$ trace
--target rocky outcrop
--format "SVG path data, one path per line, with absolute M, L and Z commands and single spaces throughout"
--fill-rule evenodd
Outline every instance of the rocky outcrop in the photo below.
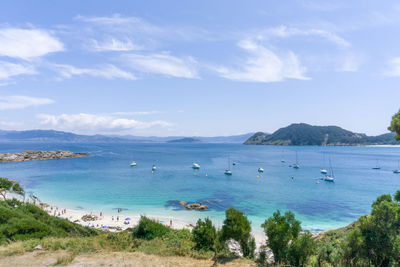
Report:
M 178 204 L 184 207 L 189 210 L 205 210 L 209 209 L 209 206 L 207 205 L 202 205 L 201 201 L 200 203 L 188 203 L 185 201 L 176 201 L 180 203 Z
M 0 162 L 15 162 L 35 160 L 59 159 L 68 158 L 73 158 L 89 156 L 89 154 L 87 153 L 76 153 L 68 151 L 61 151 L 63 150 L 55 151 L 39 151 L 30 150 L 19 153 L 14 153 L 0 154 Z

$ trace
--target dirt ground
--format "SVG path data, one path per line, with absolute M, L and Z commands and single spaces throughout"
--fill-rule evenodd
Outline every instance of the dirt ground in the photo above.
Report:
M 163 257 L 155 255 L 150 255 L 139 252 L 126 253 L 124 252 L 99 253 L 87 254 L 73 255 L 65 251 L 48 252 L 44 251 L 36 251 L 17 255 L 4 257 L 0 258 L 0 267 L 29 266 L 110 266 L 139 267 L 167 267 L 185 266 L 194 267 L 213 266 L 214 262 L 211 260 L 198 260 L 187 257 Z M 236 260 L 218 264 L 217 266 L 232 267 L 254 267 L 258 265 L 250 261 L 236 258 Z

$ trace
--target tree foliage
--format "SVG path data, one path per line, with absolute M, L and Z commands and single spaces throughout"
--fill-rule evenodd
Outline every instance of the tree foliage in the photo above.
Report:
M 311 234 L 310 233 L 306 233 L 298 236 L 290 245 L 288 251 L 288 258 L 291 265 L 296 266 L 304 266 L 307 262 L 308 257 L 309 257 L 314 254 L 316 246 L 315 242 Z
M 301 230 L 300 223 L 295 217 L 293 213 L 289 211 L 282 215 L 278 209 L 272 216 L 261 225 L 263 227 L 266 234 L 268 238 L 268 245 L 272 250 L 274 254 L 275 261 L 279 263 L 284 263 L 287 261 L 289 245 L 289 241 L 294 241 L 298 236 Z
M 226 215 L 226 218 L 222 227 L 221 232 L 221 238 L 224 242 L 229 239 L 233 239 L 239 242 L 244 256 L 252 258 L 254 255 L 254 253 L 255 243 L 250 234 L 251 230 L 251 223 L 247 218 L 241 211 L 237 210 L 231 207 L 225 211 Z
M 389 127 L 388 126 L 388 130 L 392 131 L 397 133 L 395 137 L 398 140 L 400 140 L 400 111 L 393 115 L 391 123 Z
M 171 229 L 166 226 L 163 225 L 150 219 L 145 216 L 141 216 L 141 218 L 138 224 L 138 225 L 133 228 L 133 237 L 149 240 L 156 238 L 159 238 L 165 236 Z
M 2 199 L 6 199 L 6 194 L 9 193 L 15 193 L 20 195 L 24 195 L 24 191 L 21 186 L 17 182 L 10 180 L 6 178 L 0 177 L 0 195 L 4 198 Z
M 212 224 L 211 220 L 207 217 L 204 221 L 200 219 L 197 222 L 195 227 L 193 228 L 192 233 L 192 238 L 196 245 L 196 249 L 203 250 L 214 250 L 214 246 L 217 235 L 216 229 L 215 228 Z

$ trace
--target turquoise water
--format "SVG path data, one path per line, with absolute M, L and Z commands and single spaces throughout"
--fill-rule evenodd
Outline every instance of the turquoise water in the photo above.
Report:
M 303 228 L 313 231 L 320 231 L 344 226 L 370 211 L 370 205 L 379 194 L 393 193 L 400 188 L 400 176 L 392 173 L 400 156 L 400 148 L 364 147 L 298 147 L 248 146 L 236 144 L 138 144 L 132 143 L 86 144 L 1 143 L 0 152 L 19 152 L 30 149 L 37 150 L 70 150 L 76 152 L 88 152 L 94 156 L 84 158 L 10 163 L 0 164 L 0 175 L 19 180 L 30 191 L 35 192 L 43 201 L 70 208 L 113 213 L 118 208 L 123 208 L 126 214 L 141 214 L 174 217 L 194 222 L 198 217 L 211 217 L 218 225 L 223 221 L 225 208 L 232 206 L 243 211 L 250 219 L 255 230 L 260 229 L 260 224 L 276 210 L 292 210 L 301 221 Z M 323 162 L 324 154 L 331 158 L 336 180 L 332 183 L 321 181 L 318 185 L 314 179 L 322 176 L 319 172 L 321 167 L 329 168 L 327 160 L 325 166 Z M 175 200 L 194 201 L 201 201 L 212 208 L 207 211 L 187 211 L 177 205 Z M 234 175 L 228 177 L 223 173 L 228 163 L 228 157 L 238 165 L 230 167 Z M 300 169 L 293 169 L 288 166 L 295 161 L 296 150 L 299 158 Z M 193 162 L 200 163 L 201 169 L 195 172 L 190 168 Z M 372 170 L 378 159 L 382 170 Z M 259 166 L 264 168 L 264 173 L 257 179 Z M 133 159 L 139 164 L 135 167 L 128 166 Z M 150 167 L 157 164 L 157 171 L 153 174 Z M 280 162 L 283 156 L 287 162 Z

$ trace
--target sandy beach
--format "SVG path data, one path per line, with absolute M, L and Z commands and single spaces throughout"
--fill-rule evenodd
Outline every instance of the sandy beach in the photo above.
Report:
M 49 205 L 43 209 L 50 215 L 66 219 L 72 222 L 80 224 L 80 225 L 112 232 L 122 231 L 137 225 L 141 216 L 138 214 L 129 214 L 125 212 L 121 213 L 116 211 L 114 214 L 93 212 L 82 210 L 67 209 Z M 191 230 L 194 226 L 193 223 L 172 217 L 161 217 L 153 215 L 145 215 L 148 217 L 158 222 L 174 229 L 187 229 Z M 252 234 L 254 237 L 256 242 L 257 248 L 265 244 L 266 237 L 264 233 L 260 232 L 254 232 L 253 230 Z M 95 220 L 86 221 L 81 218 L 85 215 L 89 215 Z

